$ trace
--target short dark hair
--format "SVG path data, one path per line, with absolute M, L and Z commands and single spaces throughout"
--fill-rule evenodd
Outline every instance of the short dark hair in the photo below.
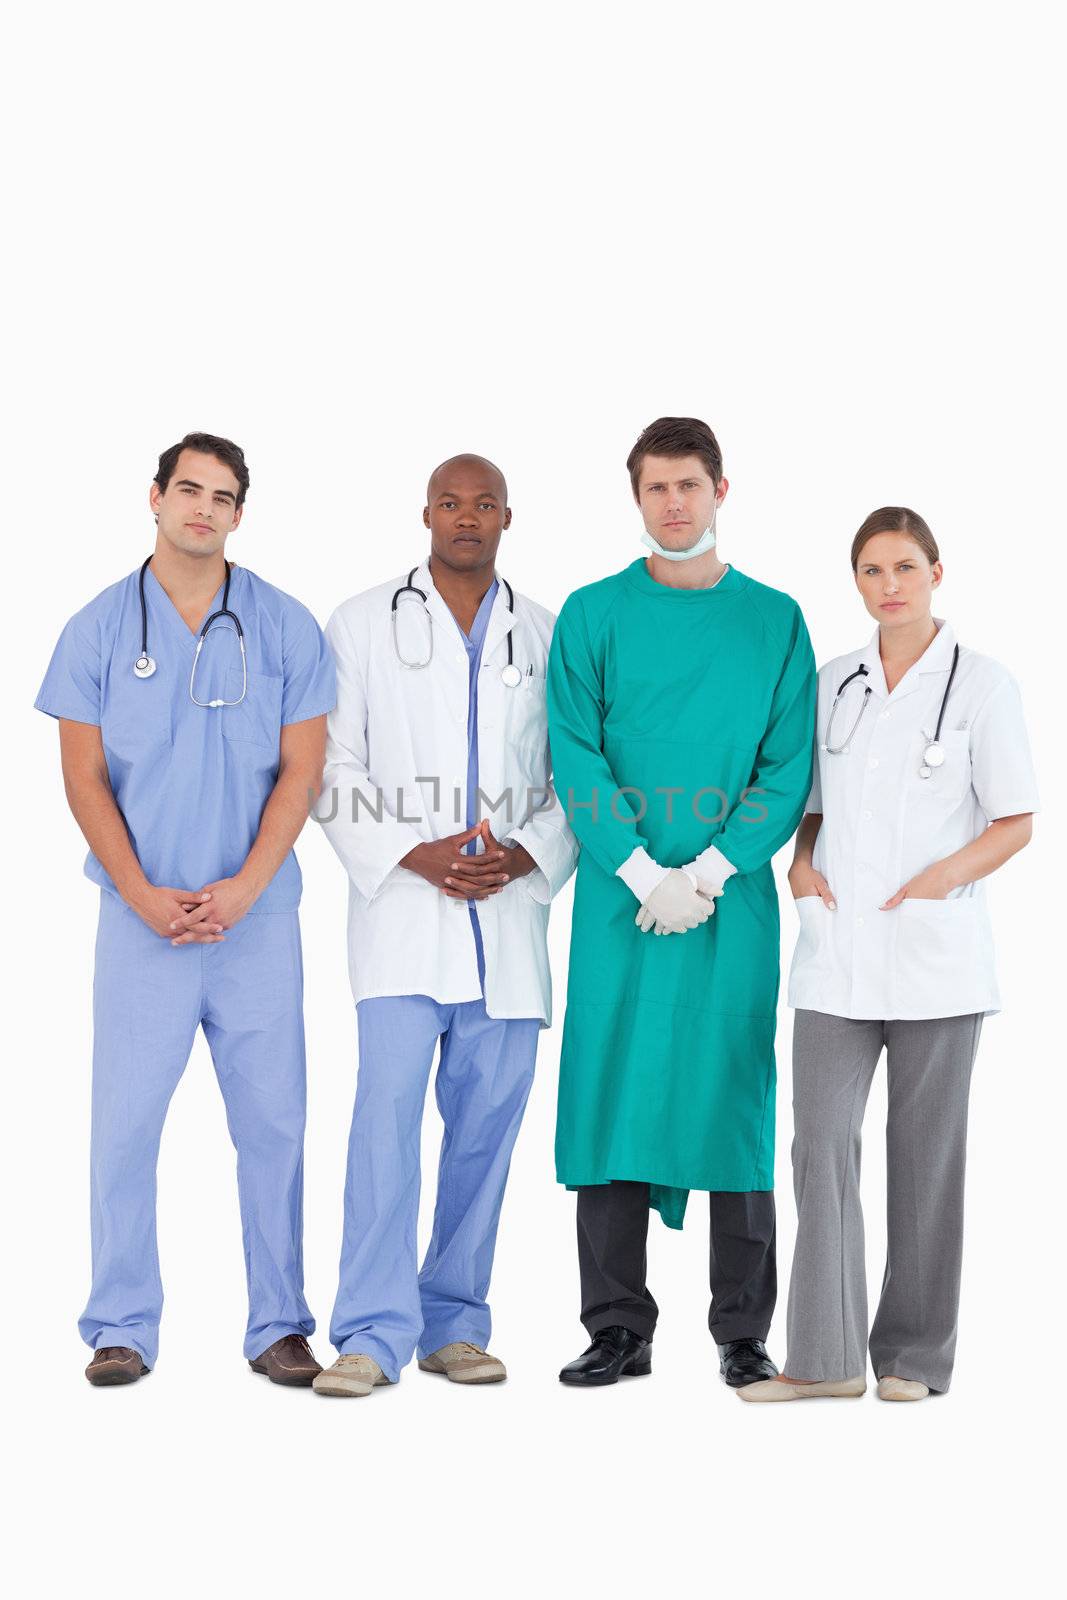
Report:
M 686 417 L 660 417 L 643 430 L 628 457 L 626 465 L 629 472 L 633 493 L 636 500 L 642 464 L 647 455 L 657 455 L 680 458 L 694 454 L 701 459 L 717 486 L 723 475 L 722 453 L 714 434 L 708 425 L 699 419 Z
M 164 493 L 174 473 L 181 453 L 187 449 L 214 456 L 223 463 L 234 473 L 239 485 L 236 500 L 237 509 L 243 505 L 250 481 L 249 474 L 243 450 L 236 444 L 225 438 L 202 432 L 194 432 L 186 434 L 183 439 L 163 452 L 160 456 L 154 481 Z
M 877 509 L 864 520 L 853 539 L 851 550 L 851 560 L 853 571 L 857 571 L 862 552 L 867 542 L 873 537 L 883 532 L 898 532 L 912 539 L 924 554 L 932 566 L 940 560 L 937 543 L 927 523 L 919 514 L 907 507 L 899 506 L 886 506 Z

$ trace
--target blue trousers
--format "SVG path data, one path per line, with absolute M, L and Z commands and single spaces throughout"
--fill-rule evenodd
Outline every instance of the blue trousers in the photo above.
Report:
M 445 1006 L 424 995 L 368 999 L 358 1003 L 359 1069 L 348 1155 L 340 1281 L 329 1335 L 340 1353 L 369 1353 L 393 1382 L 417 1350 L 420 1358 L 455 1340 L 487 1346 L 492 1322 L 487 1301 L 497 1229 L 512 1151 L 532 1083 L 540 1024 L 538 1019 L 489 1019 L 483 999 Z M 444 1124 L 433 1232 L 421 1270 L 417 1261 L 421 1123 L 429 1075 L 437 1044 L 441 1043 L 435 1095 Z
M 161 1135 L 170 1099 L 184 1071 L 199 1025 L 207 1037 L 235 1149 L 249 1301 L 245 1356 L 254 1357 L 287 1333 L 311 1334 L 315 1326 L 302 1293 L 302 1205 L 305 1074 L 300 937 L 297 912 L 249 914 L 219 944 L 176 946 L 155 934 L 117 896 L 102 890 L 96 948 L 91 1159 L 92 1289 L 78 1329 L 90 1347 L 120 1345 L 136 1348 L 150 1367 L 155 1363 L 163 1296 L 156 1241 L 156 1168 Z

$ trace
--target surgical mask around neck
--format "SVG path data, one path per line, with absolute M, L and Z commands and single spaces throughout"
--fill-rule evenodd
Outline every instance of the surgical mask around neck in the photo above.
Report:
M 646 530 L 642 536 L 642 542 L 656 554 L 666 560 L 676 562 L 688 561 L 714 548 L 716 544 L 716 527 L 718 502 L 716 502 L 711 521 L 697 541 L 689 548 L 679 551 L 666 549 Z

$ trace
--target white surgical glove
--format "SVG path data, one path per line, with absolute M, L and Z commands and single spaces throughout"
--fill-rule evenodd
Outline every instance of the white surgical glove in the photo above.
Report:
M 723 883 L 737 870 L 715 847 L 708 847 L 701 855 L 681 869 L 694 883 L 700 896 L 708 901 L 713 913 L 715 900 L 723 895 Z M 655 933 L 676 931 L 656 924 Z
M 722 853 L 713 846 L 709 846 L 683 869 L 693 876 L 701 893 L 709 895 L 721 895 L 725 883 L 737 870 Z
M 653 890 L 665 879 L 671 869 L 663 867 L 653 860 L 643 847 L 637 847 L 627 859 L 617 870 L 616 874 L 631 890 L 639 904 L 644 904 Z
M 643 933 L 655 926 L 656 933 L 679 933 L 698 927 L 714 913 L 714 899 L 699 893 L 693 876 L 682 869 L 670 869 L 664 878 L 651 892 L 638 911 L 634 921 Z

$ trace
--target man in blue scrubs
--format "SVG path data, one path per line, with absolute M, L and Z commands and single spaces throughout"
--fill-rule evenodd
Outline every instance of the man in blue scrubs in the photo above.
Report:
M 339 1359 L 313 1382 L 317 1394 L 356 1398 L 395 1381 L 416 1352 L 423 1370 L 465 1385 L 501 1381 L 505 1364 L 486 1349 L 492 1325 L 487 1297 L 509 1161 L 532 1082 L 539 1031 L 550 1021 L 551 994 L 546 939 L 550 901 L 574 870 L 577 848 L 551 783 L 544 682 L 554 616 L 511 588 L 495 567 L 498 545 L 511 520 L 504 477 L 485 458 L 464 454 L 442 464 L 431 476 L 424 516 L 431 547 L 428 561 L 340 606 L 326 629 L 338 669 L 338 703 L 329 721 L 325 792 L 317 814 L 349 875 L 349 968 L 358 1015 L 359 1071 L 348 1158 L 340 1280 L 330 1331 Z M 432 1235 L 420 1270 L 416 1250 L 420 1179 L 420 1132 L 428 1078 L 437 1051 L 436 1097 L 444 1125 Z
M 322 781 L 327 715 L 336 701 L 333 663 L 314 617 L 294 599 L 224 558 L 225 542 L 240 522 L 249 479 L 242 450 L 226 439 L 196 432 L 163 453 L 149 496 L 158 536 L 145 566 L 103 591 L 68 622 L 61 635 L 35 706 L 59 720 L 64 780 L 71 809 L 90 847 L 85 874 L 101 888 L 95 971 L 91 1174 L 92 1288 L 79 1330 L 95 1354 L 85 1374 L 95 1386 L 134 1382 L 155 1364 L 162 1296 L 156 1241 L 156 1165 L 163 1122 L 200 1025 L 208 1040 L 235 1148 L 249 1297 L 244 1355 L 274 1382 L 309 1386 L 319 1369 L 306 1340 L 314 1328 L 302 1285 L 302 1177 L 305 1077 L 299 906 L 302 878 L 292 847 Z

